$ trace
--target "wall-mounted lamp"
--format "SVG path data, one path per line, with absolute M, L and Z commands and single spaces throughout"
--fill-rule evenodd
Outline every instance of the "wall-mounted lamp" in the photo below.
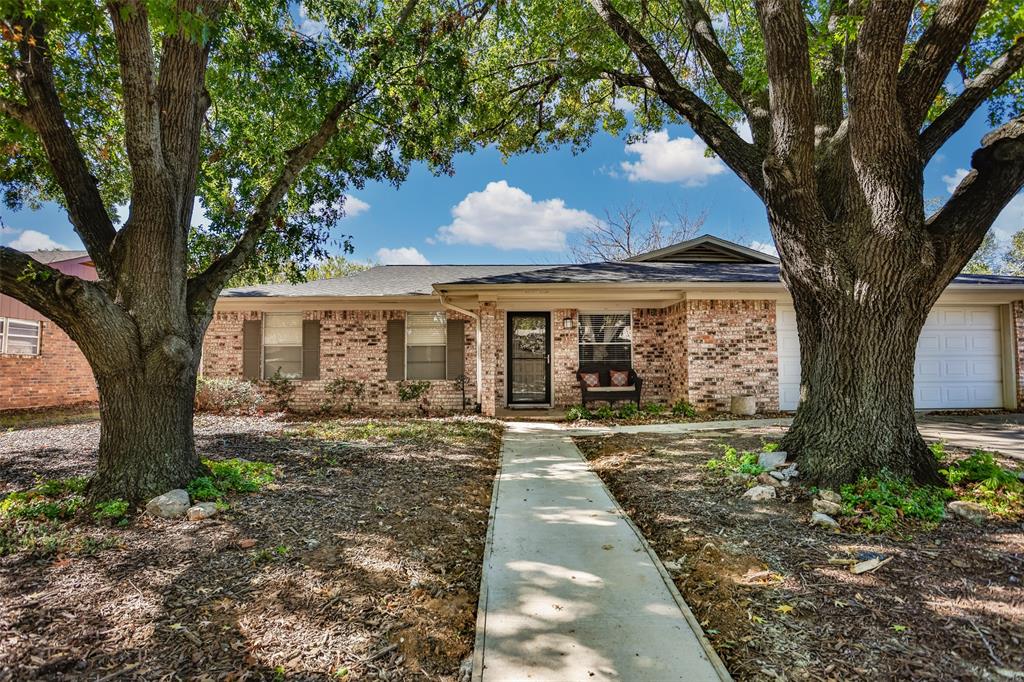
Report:
M 570 317 L 563 318 L 563 328 L 568 330 L 573 328 L 574 324 L 574 319 Z

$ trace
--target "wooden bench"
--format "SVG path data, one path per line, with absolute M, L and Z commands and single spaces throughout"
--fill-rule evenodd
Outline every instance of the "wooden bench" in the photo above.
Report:
M 621 401 L 635 401 L 639 408 L 641 402 L 642 378 L 629 366 L 604 363 L 589 365 L 582 365 L 576 372 L 577 379 L 580 385 L 583 406 L 594 401 L 606 401 L 609 406 Z M 610 370 L 629 371 L 629 382 L 627 386 L 611 386 L 610 377 Z M 600 385 L 595 387 L 588 386 L 582 379 L 581 375 L 585 373 L 598 373 Z

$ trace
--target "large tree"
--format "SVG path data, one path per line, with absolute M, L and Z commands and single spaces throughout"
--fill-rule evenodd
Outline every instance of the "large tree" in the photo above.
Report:
M 179 0 L 0 0 L 0 142 L 6 150 L 0 173 L 8 206 L 50 200 L 62 203 L 100 278 L 93 283 L 57 272 L 10 248 L 0 248 L 0 289 L 53 319 L 78 344 L 93 369 L 99 387 L 101 422 L 98 471 L 91 488 L 93 497 L 137 499 L 184 485 L 202 470 L 192 436 L 193 399 L 202 343 L 219 291 L 241 269 L 292 259 L 303 265 L 322 258 L 332 225 L 343 215 L 346 192 L 370 179 L 400 182 L 412 160 L 424 160 L 437 170 L 447 170 L 461 108 L 465 103 L 467 37 L 485 6 L 446 0 L 349 1 Z M 207 218 L 192 226 L 197 196 Z M 116 215 L 127 206 L 127 218 L 120 225 Z
M 795 303 L 801 350 L 801 400 L 783 447 L 797 457 L 808 479 L 835 485 L 884 468 L 925 481 L 938 481 L 936 465 L 915 426 L 913 392 L 914 346 L 931 307 L 952 278 L 966 265 L 1001 209 L 1024 185 L 1024 117 L 1020 117 L 1024 55 L 1024 9 L 1014 0 L 755 0 L 752 4 L 727 0 L 523 0 L 500 6 L 480 58 L 488 72 L 501 75 L 479 85 L 481 127 L 509 153 L 568 142 L 581 147 L 599 127 L 619 131 L 631 123 L 650 131 L 671 122 L 685 122 L 763 202 L 782 263 L 782 277 Z M 970 157 L 971 170 L 945 204 L 930 216 L 925 209 L 923 172 L 934 154 L 988 101 L 993 128 Z M 749 126 L 749 138 L 736 131 Z

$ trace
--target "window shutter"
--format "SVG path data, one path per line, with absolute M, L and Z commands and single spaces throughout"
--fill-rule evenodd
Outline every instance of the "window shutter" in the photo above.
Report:
M 447 379 L 452 380 L 464 374 L 465 369 L 464 365 L 465 347 L 465 322 L 460 320 L 449 320 L 447 323 Z
M 302 379 L 316 380 L 320 378 L 320 320 L 303 320 L 302 327 Z
M 399 381 L 404 379 L 405 369 L 405 320 L 388 320 L 387 325 L 387 381 Z
M 262 325 L 260 320 L 245 320 L 243 324 L 243 379 L 258 380 L 260 376 L 260 360 L 262 344 Z

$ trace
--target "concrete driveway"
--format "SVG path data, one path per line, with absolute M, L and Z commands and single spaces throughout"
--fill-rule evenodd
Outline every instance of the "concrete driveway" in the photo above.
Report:
M 943 441 L 949 445 L 967 449 L 980 449 L 998 452 L 1024 462 L 1024 414 L 1007 414 L 966 416 L 923 415 L 918 419 L 919 429 L 927 441 Z

